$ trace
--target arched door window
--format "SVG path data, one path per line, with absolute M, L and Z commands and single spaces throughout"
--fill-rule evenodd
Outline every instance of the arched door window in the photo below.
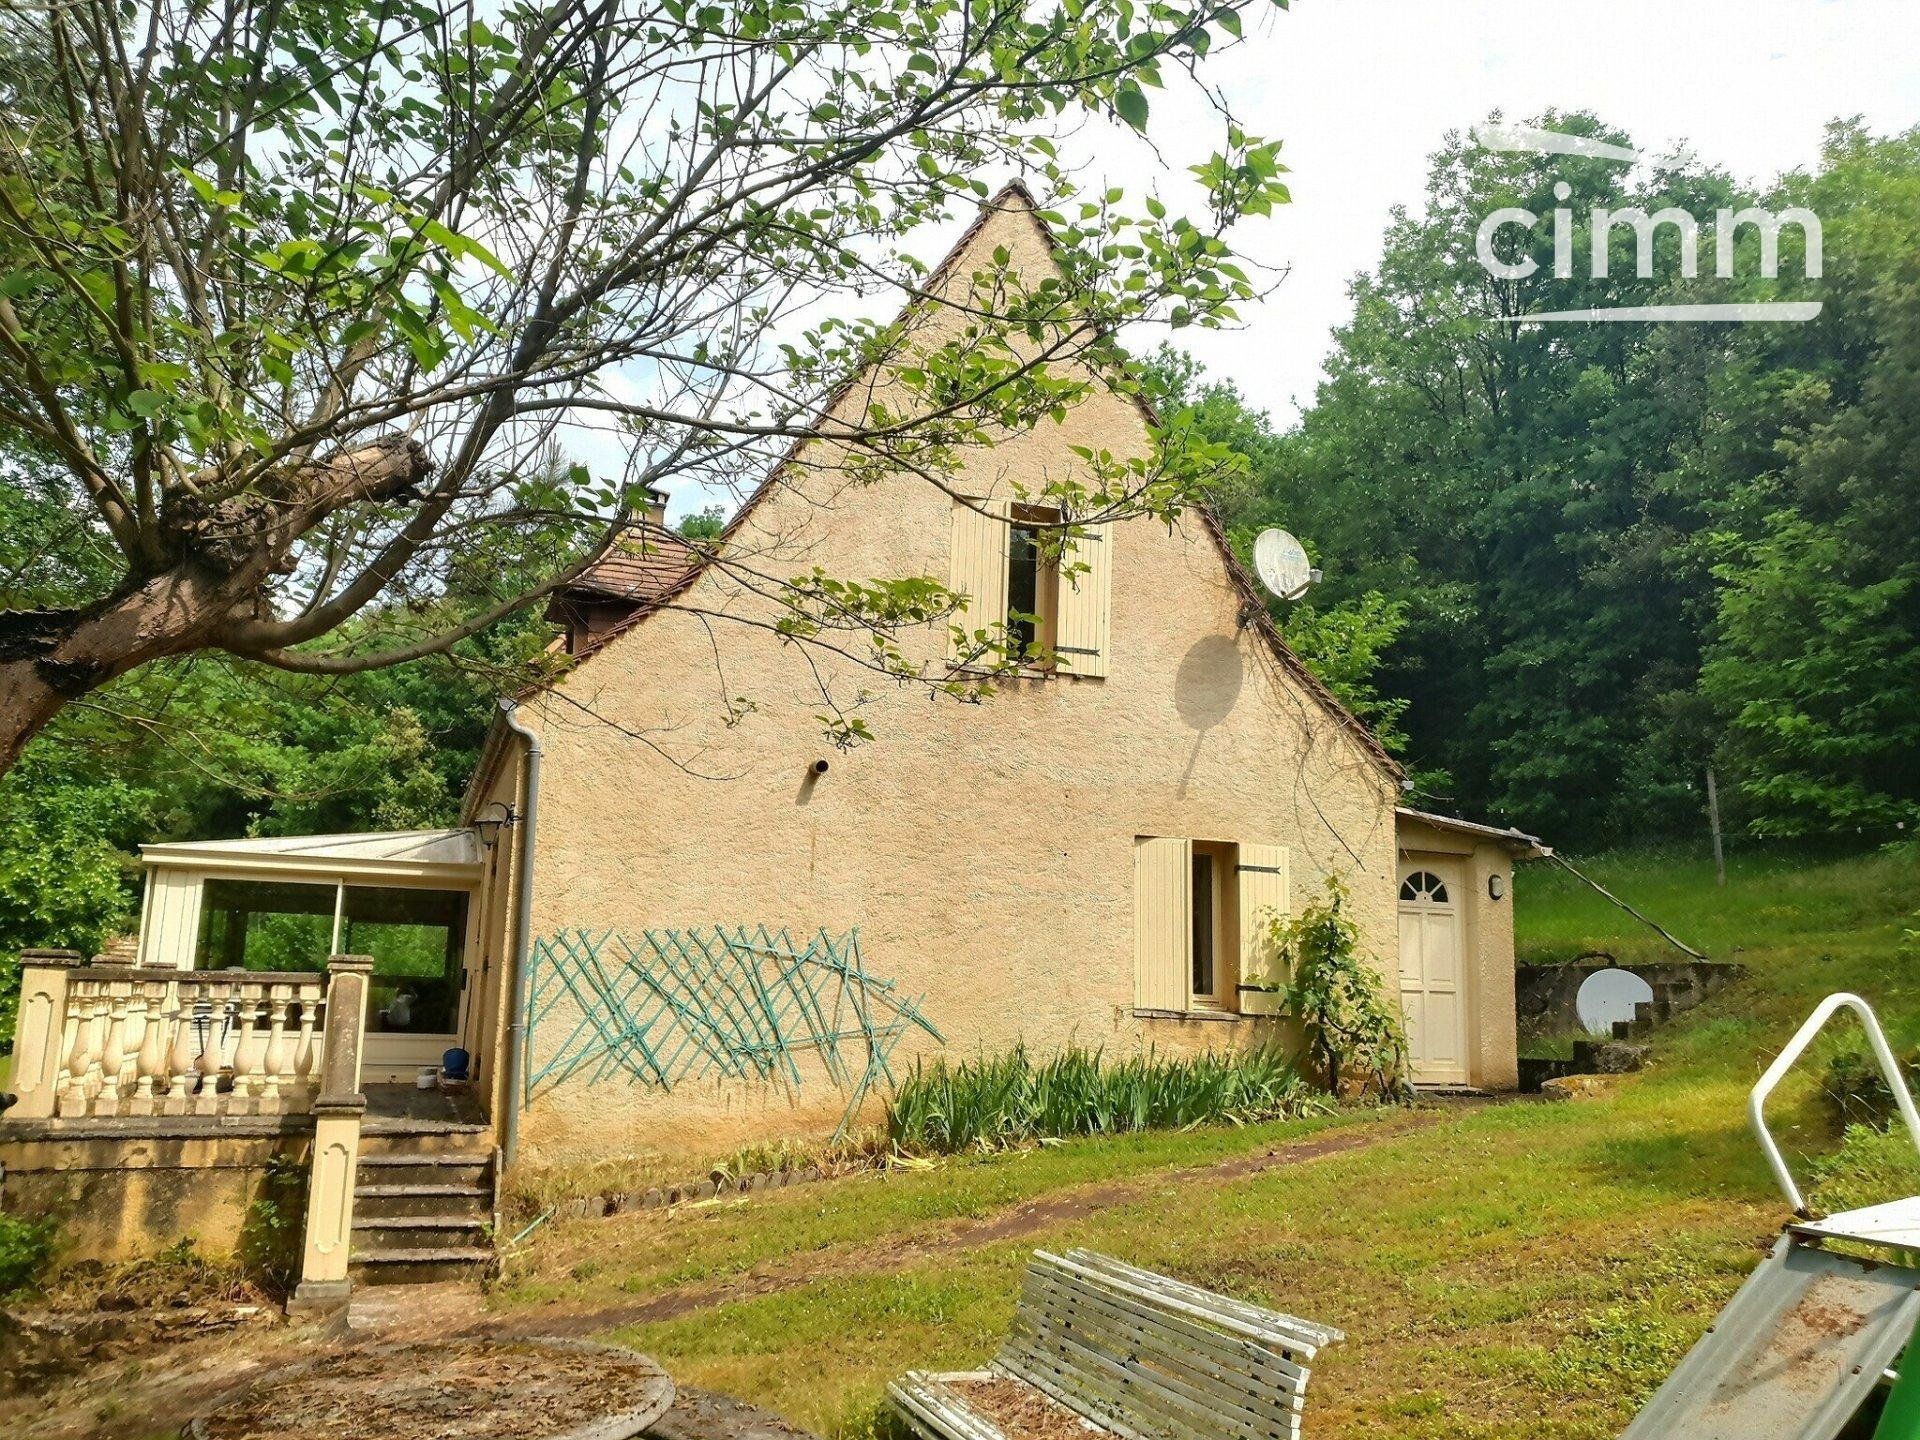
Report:
M 1449 898 L 1445 883 L 1432 872 L 1421 870 L 1410 873 L 1404 880 L 1400 888 L 1400 898 L 1401 902 L 1441 904 L 1447 904 Z

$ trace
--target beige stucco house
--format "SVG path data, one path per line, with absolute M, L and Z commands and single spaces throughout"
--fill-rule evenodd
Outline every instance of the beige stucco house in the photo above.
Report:
M 532 852 L 532 938 L 747 926 L 804 936 L 858 931 L 862 970 L 912 998 L 941 1038 L 911 1026 L 888 1053 L 895 1067 L 917 1054 L 994 1052 L 1013 1045 L 1193 1048 L 1272 1039 L 1271 996 L 1247 987 L 1272 980 L 1263 922 L 1341 878 L 1370 950 L 1400 979 L 1420 1083 L 1500 1089 L 1515 1084 L 1510 865 L 1527 837 L 1401 810 L 1399 768 L 1288 651 L 1215 522 L 1195 511 L 1173 528 L 1146 518 L 1098 528 L 1076 581 L 1031 572 L 1018 525 L 1022 498 L 1081 447 L 1143 453 L 1150 416 L 1102 386 L 1060 422 L 1009 437 L 969 461 L 959 502 L 915 477 L 855 488 L 805 451 L 740 514 L 725 540 L 774 574 L 935 575 L 974 597 L 968 625 L 997 620 L 1034 592 L 1061 659 L 976 706 L 882 683 L 839 656 L 773 642 L 751 622 L 774 614 L 749 581 L 669 552 L 621 561 L 562 599 L 575 666 L 550 692 L 529 697 L 497 730 L 468 796 L 467 818 L 526 813 L 529 743 L 542 751 Z M 772 1081 L 743 1083 L 712 1068 L 663 1083 L 634 1055 L 544 1079 L 583 1020 L 570 993 L 534 1021 L 517 1098 L 520 1151 L 545 1162 L 622 1151 L 713 1154 L 753 1137 L 832 1130 L 849 1096 L 805 1055 Z M 1031 273 L 1054 263 L 1045 227 L 1017 189 L 988 207 L 933 281 L 959 288 L 1000 249 Z M 867 692 L 858 711 L 877 738 L 843 754 L 822 738 L 823 699 Z M 485 1047 L 512 1055 L 509 1027 L 489 1018 Z M 842 405 L 869 404 L 884 376 L 851 388 Z M 496 1066 L 495 1106 L 506 1110 L 510 1066 Z M 931 627 L 921 639 L 936 666 L 947 636 Z
M 914 477 L 851 484 L 825 445 L 800 449 L 735 519 L 720 548 L 765 575 L 938 576 L 969 596 L 968 627 L 1033 612 L 1058 659 L 972 704 L 885 679 L 833 650 L 784 642 L 765 625 L 778 613 L 744 570 L 668 542 L 613 557 L 555 602 L 572 662 L 559 680 L 499 715 L 455 831 L 151 847 L 138 965 L 90 988 L 51 965 L 29 971 L 18 1079 L 43 1152 L 68 1119 L 287 1114 L 328 1093 L 315 1032 L 320 993 L 299 980 L 337 953 L 373 955 L 360 1029 L 340 1017 L 343 1075 L 397 1082 L 462 1050 L 475 1081 L 464 1112 L 477 1146 L 504 1145 L 507 1165 L 567 1163 L 625 1154 L 708 1160 L 753 1139 L 822 1135 L 876 1112 L 887 1079 L 921 1056 L 1079 1045 L 1183 1050 L 1281 1039 L 1264 929 L 1339 877 L 1369 950 L 1403 998 L 1417 1084 L 1504 1089 L 1516 1084 L 1510 867 L 1539 848 L 1529 836 L 1404 809 L 1398 766 L 1288 650 L 1216 523 L 1204 513 L 1095 526 L 1070 577 L 1042 562 L 1019 528 L 1028 494 L 1085 448 L 1144 454 L 1151 416 L 1102 384 L 1064 417 L 970 454 L 955 498 Z M 1001 248 L 1032 275 L 1054 264 L 1049 235 L 1020 189 L 988 206 L 929 284 L 956 293 Z M 273 982 L 189 1003 L 170 976 L 231 966 Z M 828 744 L 820 717 L 833 706 L 858 715 L 875 738 L 845 751 Z M 927 625 L 901 643 L 936 676 L 948 662 L 948 627 Z M 887 393 L 883 373 L 842 392 L 848 410 Z M 238 1098 L 197 1079 L 232 1074 Z

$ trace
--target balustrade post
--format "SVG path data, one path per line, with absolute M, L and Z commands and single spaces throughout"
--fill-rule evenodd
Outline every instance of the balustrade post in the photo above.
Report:
M 23 1120 L 53 1117 L 64 1082 L 73 1037 L 68 1030 L 68 972 L 82 961 L 78 951 L 31 949 L 22 952 L 21 996 L 16 1021 L 14 1063 L 11 1085 L 19 1100 L 12 1113 Z
M 231 1069 L 230 1112 L 240 1114 L 250 1114 L 256 1111 L 255 1097 L 258 1092 L 260 1063 L 259 1030 L 260 990 L 254 981 L 244 980 L 235 985 L 234 1017 L 235 1039 Z
M 165 1030 L 169 1013 L 168 996 L 173 987 L 167 985 L 156 994 L 150 987 L 144 989 L 140 1003 L 142 1022 L 141 1041 L 137 1052 L 131 1114 L 152 1115 L 158 1113 L 160 1095 L 164 1092 L 166 1079 L 164 1071 L 170 1038 Z
M 204 990 L 197 981 L 184 977 L 172 987 L 172 1044 L 166 1059 L 166 1093 L 158 1108 L 160 1112 L 170 1116 L 186 1114 L 189 1110 L 191 1088 L 196 1082 L 196 1063 L 201 1052 L 201 1020 Z
M 294 1045 L 294 1073 L 300 1108 L 305 1109 L 317 1090 L 321 1051 L 320 1036 L 317 1029 L 317 1021 L 324 992 L 303 991 L 299 1003 L 300 1013 L 299 1028 Z
M 196 1010 L 196 1023 L 200 1018 L 200 1010 L 204 1009 L 205 1029 L 200 1037 L 201 1047 L 194 1066 L 200 1077 L 192 1108 L 194 1114 L 214 1114 L 220 1110 L 218 1087 L 222 1069 L 222 1055 L 226 1036 L 231 1028 L 233 1009 L 231 981 L 213 982 L 209 981 L 203 991 L 202 1006 Z
M 287 1068 L 287 1048 L 285 1043 L 289 988 L 285 983 L 275 983 L 267 987 L 266 1002 L 268 1017 L 267 1039 L 262 1055 L 262 1084 L 260 1094 L 260 1108 L 265 1113 L 279 1113 L 283 1108 L 284 1096 L 282 1087 Z
M 346 1306 L 352 1286 L 348 1275 L 351 1248 L 354 1188 L 361 1123 L 367 1100 L 360 1086 L 369 982 L 373 961 L 367 956 L 335 956 L 329 962 L 319 1087 L 313 1108 L 316 1119 L 309 1189 L 301 1279 L 288 1306 L 289 1314 L 311 1317 L 340 1311 Z
M 60 1117 L 88 1115 L 92 1096 L 90 1083 L 97 1059 L 97 1019 L 100 1013 L 99 982 L 82 973 L 69 976 L 67 1003 L 68 1012 L 63 1041 L 65 1067 L 57 1108 Z
M 99 1056 L 100 1072 L 95 1113 L 110 1116 L 119 1115 L 127 1063 L 136 1053 L 128 1032 L 135 999 L 133 985 L 110 981 L 101 987 L 105 1009 L 104 1037 Z

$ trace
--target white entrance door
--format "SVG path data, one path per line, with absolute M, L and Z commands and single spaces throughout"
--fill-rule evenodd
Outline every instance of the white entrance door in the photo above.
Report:
M 1401 1003 L 1407 1024 L 1413 1082 L 1421 1084 L 1465 1084 L 1468 1080 L 1466 991 L 1457 880 L 1437 869 L 1414 864 L 1404 867 L 1399 906 Z

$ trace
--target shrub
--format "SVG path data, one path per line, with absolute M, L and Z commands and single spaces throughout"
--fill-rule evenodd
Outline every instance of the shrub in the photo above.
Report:
M 1821 1076 L 1821 1096 L 1836 1133 L 1844 1132 L 1849 1126 L 1862 1125 L 1884 1130 L 1892 1123 L 1896 1113 L 1894 1097 L 1871 1052 L 1848 1047 L 1833 1054 Z M 1920 1073 L 1920 1053 L 1910 1052 L 1900 1060 L 1901 1069 L 1910 1087 Z
M 1002 1055 L 949 1064 L 944 1058 L 918 1064 L 897 1088 L 888 1106 L 887 1135 L 899 1149 L 937 1153 L 998 1149 L 1037 1139 L 1189 1127 L 1208 1122 L 1245 1123 L 1309 1112 L 1322 1105 L 1285 1056 L 1272 1048 L 1168 1059 L 1150 1051 L 1111 1063 L 1098 1051 L 1075 1046 L 1038 1061 L 1022 1046 Z
M 1386 994 L 1378 968 L 1359 957 L 1359 929 L 1343 911 L 1345 892 L 1336 879 L 1328 879 L 1325 899 L 1309 905 L 1296 917 L 1275 917 L 1271 936 L 1288 981 L 1283 993 L 1283 1011 L 1303 1027 L 1307 1052 L 1332 1095 L 1339 1096 L 1350 1081 L 1363 1093 L 1375 1087 L 1383 1097 L 1400 1098 L 1406 1094 L 1407 1041 L 1398 1007 Z
M 309 1168 L 289 1155 L 269 1156 L 258 1189 L 246 1212 L 239 1244 L 239 1259 L 243 1274 L 273 1294 L 290 1294 L 299 1273 L 302 1258 Z
M 28 1289 L 39 1278 L 51 1257 L 54 1227 L 50 1220 L 30 1221 L 0 1212 L 0 1298 Z

